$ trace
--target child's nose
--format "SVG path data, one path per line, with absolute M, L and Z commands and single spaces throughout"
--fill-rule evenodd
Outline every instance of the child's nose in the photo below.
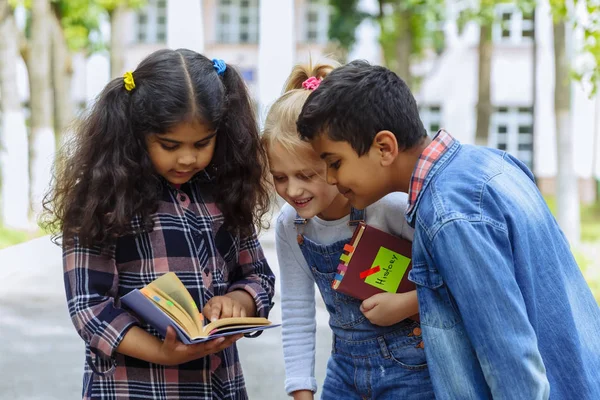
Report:
M 328 168 L 327 171 L 326 180 L 329 185 L 336 185 L 338 182 L 334 174 L 330 168 Z
M 287 192 L 288 196 L 293 197 L 295 197 L 301 195 L 303 191 L 301 186 L 297 184 L 290 182 L 287 187 Z
M 187 154 L 180 157 L 179 156 L 178 162 L 179 164 L 184 165 L 192 165 L 196 163 L 196 158 L 195 156 L 191 154 Z

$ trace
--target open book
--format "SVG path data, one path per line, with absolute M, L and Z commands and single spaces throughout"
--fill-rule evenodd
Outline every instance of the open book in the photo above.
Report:
M 186 344 L 199 343 L 217 338 L 222 336 L 259 331 L 280 326 L 271 323 L 268 319 L 260 317 L 246 317 L 224 318 L 204 325 L 204 319 L 191 295 L 174 272 L 169 272 L 156 279 L 142 289 L 135 289 L 121 298 L 122 303 L 132 310 L 147 323 L 156 329 L 164 337 L 168 326 L 172 326 L 175 330 L 180 341 Z
M 408 292 L 416 288 L 415 284 L 408 280 L 408 274 L 412 266 L 412 242 L 385 232 L 361 222 L 356 229 L 350 243 L 345 245 L 338 267 L 337 273 L 332 283 L 332 288 L 340 292 L 363 301 L 375 294 L 383 292 L 398 293 Z

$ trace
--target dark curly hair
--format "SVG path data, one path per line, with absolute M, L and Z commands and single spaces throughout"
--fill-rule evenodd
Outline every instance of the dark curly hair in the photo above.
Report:
M 154 171 L 147 149 L 145 139 L 147 135 L 166 133 L 176 125 L 194 118 L 217 131 L 215 151 L 209 167 L 215 183 L 214 199 L 224 217 L 224 223 L 228 230 L 243 235 L 251 234 L 255 226 L 261 226 L 262 218 L 269 208 L 269 191 L 265 176 L 266 155 L 260 143 L 256 119 L 245 84 L 236 70 L 228 64 L 222 76 L 217 74 L 212 61 L 200 54 L 189 50 L 158 50 L 145 58 L 133 72 L 136 88 L 130 91 L 125 90 L 123 78 L 117 78 L 108 83 L 70 140 L 62 148 L 55 164 L 53 183 L 43 202 L 45 211 L 41 224 L 56 233 L 55 240 L 62 238 L 63 242 L 77 239 L 81 244 L 105 246 L 121 235 L 130 233 L 133 225 L 141 226 L 138 232 L 153 229 L 152 214 L 156 211 L 161 193 L 161 179 Z M 134 217 L 138 223 L 131 224 Z

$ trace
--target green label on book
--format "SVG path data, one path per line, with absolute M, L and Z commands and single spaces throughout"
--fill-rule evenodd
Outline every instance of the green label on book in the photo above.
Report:
M 380 247 L 380 248 L 371 267 L 374 268 L 378 266 L 380 267 L 380 271 L 367 277 L 365 282 L 386 292 L 396 293 L 402 279 L 410 263 L 410 259 L 402 255 L 384 247 Z

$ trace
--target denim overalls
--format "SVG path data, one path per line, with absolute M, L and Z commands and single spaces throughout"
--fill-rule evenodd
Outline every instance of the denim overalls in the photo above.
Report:
M 389 327 L 382 327 L 371 324 L 359 309 L 361 301 L 333 290 L 331 286 L 344 245 L 350 241 L 353 228 L 365 218 L 365 211 L 352 208 L 348 230 L 348 238 L 329 245 L 318 244 L 305 237 L 302 233 L 302 228 L 308 221 L 297 216 L 295 222 L 298 233 L 298 243 L 318 286 L 330 316 L 329 323 L 333 333 L 333 343 L 332 354 L 328 362 L 326 378 L 323 386 L 321 399 L 327 400 L 364 399 L 390 400 L 409 399 L 435 399 L 426 362 L 419 323 L 408 319 Z

